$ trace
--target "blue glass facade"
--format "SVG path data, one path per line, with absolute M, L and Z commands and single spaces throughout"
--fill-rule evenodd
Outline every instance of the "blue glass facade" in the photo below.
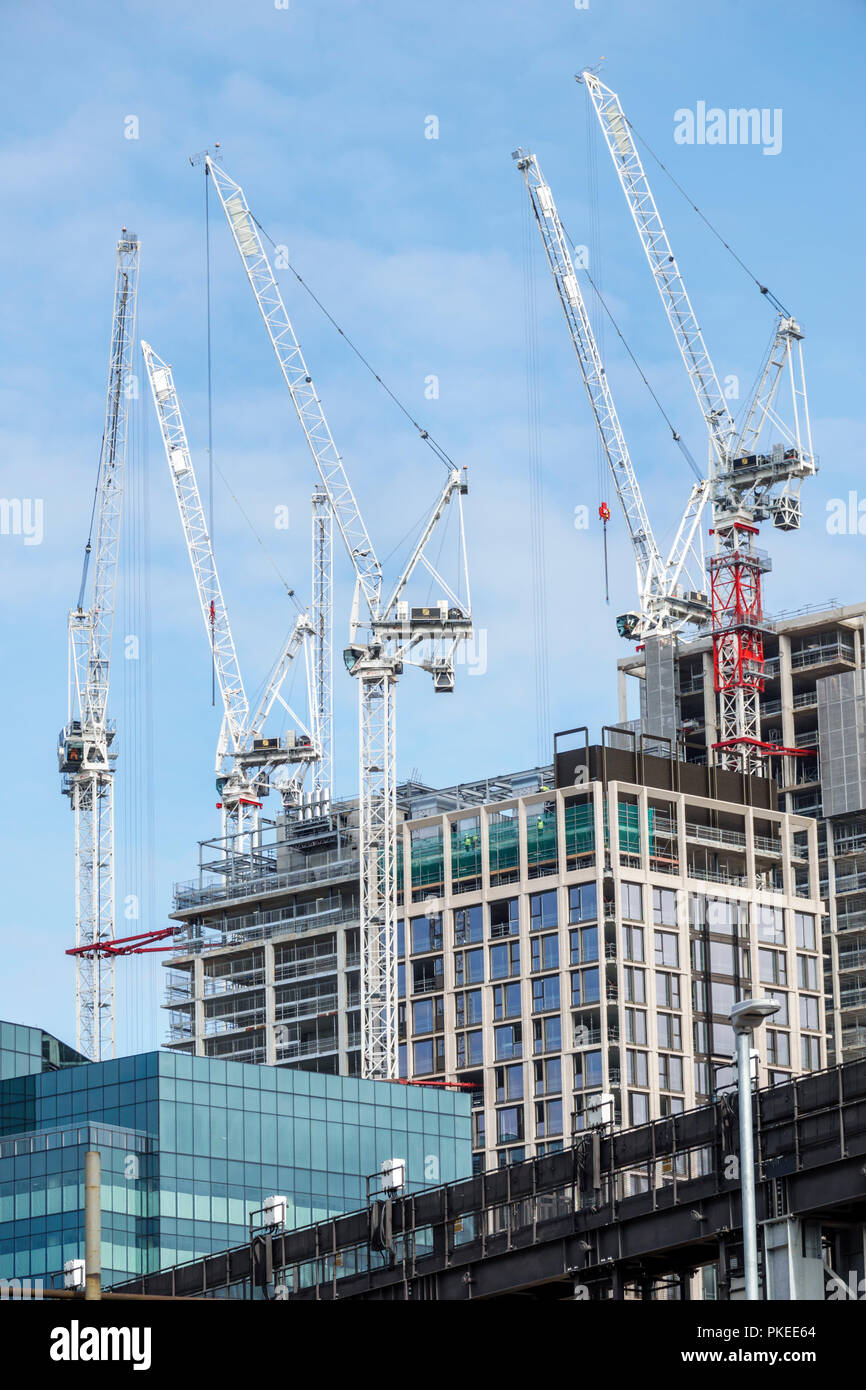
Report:
M 20 1046 L 16 1028 L 0 1088 L 0 1277 L 47 1277 L 83 1254 L 83 1156 L 86 1148 L 98 1147 L 102 1156 L 103 1280 L 110 1283 L 242 1243 L 248 1237 L 248 1216 L 273 1192 L 288 1196 L 288 1225 L 300 1226 L 365 1204 L 365 1175 L 378 1172 L 384 1159 L 404 1158 L 410 1191 L 467 1176 L 471 1171 L 470 1115 L 467 1094 L 425 1086 L 403 1085 L 158 1052 L 98 1063 L 64 1065 L 58 1070 L 36 1070 L 35 1059 L 42 1056 L 41 1030 L 19 1030 L 40 1038 L 40 1048 Z

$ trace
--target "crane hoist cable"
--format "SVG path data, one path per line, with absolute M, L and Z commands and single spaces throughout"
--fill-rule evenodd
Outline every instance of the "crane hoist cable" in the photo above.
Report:
M 212 352 L 211 274 L 208 168 L 204 163 L 205 247 L 206 319 L 207 361 L 207 414 L 208 446 L 208 526 L 212 543 L 214 536 L 214 506 L 213 413 Z M 216 702 L 216 671 L 212 643 L 211 686 L 212 708 Z
M 376 370 L 354 342 L 348 335 L 291 262 L 287 258 L 284 265 L 294 276 L 300 285 L 347 344 L 358 359 L 417 431 L 421 439 L 450 471 L 458 467 L 435 439 L 412 415 L 410 411 Z M 262 234 L 276 251 L 279 246 L 251 210 L 250 215 Z
M 671 432 L 673 441 L 677 444 L 696 478 L 700 481 L 703 475 L 693 456 L 666 411 L 623 333 L 606 300 L 587 267 L 583 266 L 583 272 L 604 312 L 609 319 L 626 352 L 633 364 Z M 561 223 L 565 235 L 572 249 L 576 252 L 576 246 L 566 227 Z
M 786 318 L 792 317 L 789 312 L 773 292 L 760 281 L 718 230 L 702 210 L 696 204 L 629 119 L 625 117 L 628 126 L 662 171 L 670 180 L 695 213 L 699 216 L 714 236 L 728 252 L 759 290 L 762 296 L 766 297 L 780 315 Z
M 599 506 L 598 513 L 603 525 L 604 566 L 605 582 L 605 602 L 609 605 L 609 576 L 608 553 L 607 525 L 610 518 L 610 508 L 607 502 L 603 501 Z

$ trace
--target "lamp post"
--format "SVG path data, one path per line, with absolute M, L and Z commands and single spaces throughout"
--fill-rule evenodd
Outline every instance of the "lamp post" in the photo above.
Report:
M 758 1301 L 758 1271 L 751 1085 L 750 1046 L 752 1034 L 769 1017 L 778 1011 L 780 1005 L 776 1001 L 760 999 L 746 999 L 734 1004 L 729 1015 L 736 1036 L 738 1077 L 740 1155 L 741 1200 L 744 1247 L 745 1296 L 747 1301 Z

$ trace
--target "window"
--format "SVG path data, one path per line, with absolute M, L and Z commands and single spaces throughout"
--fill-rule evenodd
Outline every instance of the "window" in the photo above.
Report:
M 534 931 L 558 927 L 558 918 L 557 895 L 555 889 L 544 892 L 530 895 L 530 930 Z
M 582 1013 L 573 1013 L 571 1018 L 573 1033 L 573 1046 L 577 1049 L 600 1041 L 601 1032 L 599 1019 Z
M 723 899 L 704 899 L 702 909 L 705 915 L 699 920 L 698 925 L 705 923 L 710 934 L 730 936 L 735 935 L 748 935 L 748 905 L 742 902 Z
M 410 923 L 411 935 L 411 946 L 413 954 L 442 950 L 442 914 L 433 915 L 411 919 Z
M 658 1014 L 657 1019 L 658 1044 L 660 1048 L 667 1049 L 680 1050 L 682 1046 L 681 1031 L 681 1021 L 679 1015 L 667 1014 Z
M 674 890 L 664 888 L 652 887 L 653 907 L 653 922 L 659 925 L 670 926 L 677 926 L 676 901 L 676 894 Z
M 539 1138 L 562 1134 L 562 1102 L 560 1098 L 536 1103 L 536 1133 Z
M 473 1117 L 473 1127 L 474 1129 L 473 1142 L 473 1148 L 484 1148 L 486 1143 L 486 1130 L 485 1113 L 482 1109 L 474 1112 Z
M 601 1086 L 603 1078 L 602 1054 L 600 1050 L 584 1052 L 576 1055 L 574 1059 L 574 1090 L 581 1090 Z
M 817 969 L 817 961 L 815 956 L 797 955 L 797 963 L 798 984 L 801 989 L 818 990 Z
M 496 985 L 493 989 L 493 1012 L 494 1020 L 498 1021 L 508 1018 L 520 1017 L 521 1011 L 521 987 L 519 981 L 505 985 Z
M 554 933 L 538 936 L 534 936 L 531 940 L 531 973 L 537 973 L 544 970 L 556 970 L 559 965 L 559 945 L 558 936 Z
M 732 1006 L 742 996 L 742 990 L 732 982 L 731 983 L 714 980 L 710 984 L 710 997 L 711 1001 L 709 1011 L 715 1016 L 720 1016 L 726 1019 L 729 1017 Z
M 560 984 L 558 975 L 550 975 L 537 978 L 532 980 L 532 1008 L 534 1013 L 555 1011 L 560 1008 Z M 588 971 L 584 974 L 596 973 Z
M 497 1144 L 510 1143 L 524 1138 L 524 1116 L 522 1107 L 513 1106 L 496 1111 L 497 1121 Z
M 712 1028 L 713 1036 L 713 1056 L 722 1056 L 727 1059 L 734 1058 L 736 1051 L 736 1043 L 732 1025 L 715 1021 Z
M 484 961 L 483 952 L 481 948 L 455 952 L 455 982 L 458 987 L 465 984 L 473 984 L 482 982 L 484 978 Z
M 629 1116 L 631 1125 L 641 1125 L 647 1123 L 649 1115 L 649 1095 L 639 1092 L 629 1092 Z
M 680 1009 L 680 995 L 679 976 L 667 972 L 655 971 L 657 1006 L 664 1008 Z
M 518 976 L 520 972 L 520 941 L 506 941 L 489 947 L 490 963 L 490 980 L 502 979 L 511 976 Z
M 570 932 L 570 964 L 575 965 L 598 961 L 598 930 L 596 926 L 590 926 L 575 929 Z
M 455 995 L 456 1023 L 458 1028 L 482 1023 L 482 998 L 481 991 L 476 989 L 471 991 L 459 992 Z
M 460 1032 L 456 1033 L 457 1047 L 457 1068 L 473 1065 L 483 1065 L 483 1032 L 479 1029 L 467 1032 Z
M 645 1011 L 632 1008 L 625 1008 L 625 1025 L 626 1041 L 632 1043 L 645 1046 L 647 1042 L 647 1017 Z
M 519 900 L 515 898 L 489 903 L 490 934 L 492 939 L 510 936 L 519 935 Z
M 418 1034 L 430 1033 L 443 1030 L 444 1024 L 444 1001 L 442 995 L 435 998 L 428 998 L 413 1003 L 413 1033 Z
M 561 1025 L 561 1019 L 557 1014 L 542 1019 L 538 1018 L 533 1021 L 533 1050 L 535 1054 L 560 1051 L 562 1046 Z
M 759 970 L 759 978 L 762 982 L 787 985 L 787 962 L 783 952 L 761 948 L 758 952 Z
M 643 928 L 624 924 L 621 929 L 622 935 L 623 954 L 625 959 L 641 962 L 645 960 L 644 951 L 644 935 Z
M 522 1057 L 522 1027 L 520 1023 L 515 1023 L 494 1028 L 494 1047 L 496 1060 L 508 1060 Z
M 804 1036 L 801 1040 L 801 1058 L 803 1070 L 816 1070 L 820 1068 L 821 1061 L 820 1056 L 820 1039 L 816 1037 Z
M 790 1066 L 790 1050 L 789 1035 L 785 1032 L 767 1029 L 767 1053 L 768 1061 L 771 1065 Z
M 642 885 L 637 883 L 623 882 L 621 886 L 621 909 L 622 917 L 637 921 L 643 921 L 642 892 Z
M 664 1055 L 659 1057 L 658 1061 L 660 1090 L 683 1092 L 683 1063 L 680 1057 Z
M 597 919 L 598 914 L 597 899 L 597 885 L 595 881 L 587 883 L 571 885 L 569 889 L 569 922 L 572 923 Z
M 819 1001 L 817 997 L 804 995 L 799 995 L 800 1025 L 802 1029 L 817 1031 L 819 1027 Z
M 578 1007 L 599 1002 L 599 968 L 591 968 L 581 971 L 573 971 L 571 975 L 572 989 L 572 1007 Z
M 412 966 L 413 976 L 413 993 L 429 993 L 444 988 L 443 961 L 443 956 L 427 957 L 420 961 L 414 962 Z
M 809 914 L 795 913 L 794 918 L 796 942 L 798 948 L 809 950 L 816 950 L 816 938 L 815 917 Z
M 497 1104 L 510 1101 L 522 1100 L 524 1092 L 523 1079 L 523 1066 L 519 1064 L 511 1066 L 495 1068 L 496 1096 Z
M 643 1086 L 648 1086 L 648 1066 L 647 1061 L 648 1053 L 631 1049 L 626 1049 L 627 1075 L 628 1084 Z
M 628 1002 L 637 1003 L 646 1003 L 645 973 L 643 969 L 627 965 L 624 969 L 625 997 Z
M 534 1062 L 535 1096 L 545 1095 L 558 1094 L 562 1091 L 562 1063 L 560 1057 L 554 1057 L 546 1060 Z
M 437 1037 L 413 1043 L 413 1071 L 415 1075 L 426 1075 L 435 1072 L 444 1072 L 445 1067 L 444 1050 L 444 1037 Z
M 466 945 L 480 942 L 483 938 L 483 913 L 481 904 L 476 904 L 469 907 L 459 909 L 454 912 L 455 945 Z
M 712 974 L 734 977 L 736 970 L 736 947 L 731 943 L 711 940 L 709 944 L 710 960 L 710 970 Z
M 772 1016 L 772 1024 L 785 1027 L 789 1026 L 788 997 L 787 993 L 781 991 L 767 990 L 768 997 L 779 1004 L 779 1011 Z
M 679 948 L 678 937 L 671 932 L 654 931 L 655 959 L 656 965 L 679 967 Z
M 782 909 L 770 906 L 758 905 L 756 909 L 757 917 L 758 938 L 761 942 L 765 942 L 780 946 L 785 945 L 784 914 Z

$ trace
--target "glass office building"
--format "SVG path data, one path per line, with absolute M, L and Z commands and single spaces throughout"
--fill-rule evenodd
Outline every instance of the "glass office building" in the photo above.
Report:
M 66 1260 L 83 1258 L 83 1174 L 85 1150 L 96 1147 L 102 1156 L 103 1282 L 107 1284 L 239 1244 L 247 1240 L 249 1216 L 273 1193 L 288 1197 L 288 1225 L 299 1226 L 365 1205 L 367 1175 L 377 1174 L 386 1158 L 404 1159 L 408 1191 L 464 1177 L 472 1171 L 469 1101 L 464 1092 L 431 1087 L 371 1081 L 158 1052 L 90 1064 L 40 1030 L 0 1023 L 0 1278 L 47 1278 L 61 1271 Z

